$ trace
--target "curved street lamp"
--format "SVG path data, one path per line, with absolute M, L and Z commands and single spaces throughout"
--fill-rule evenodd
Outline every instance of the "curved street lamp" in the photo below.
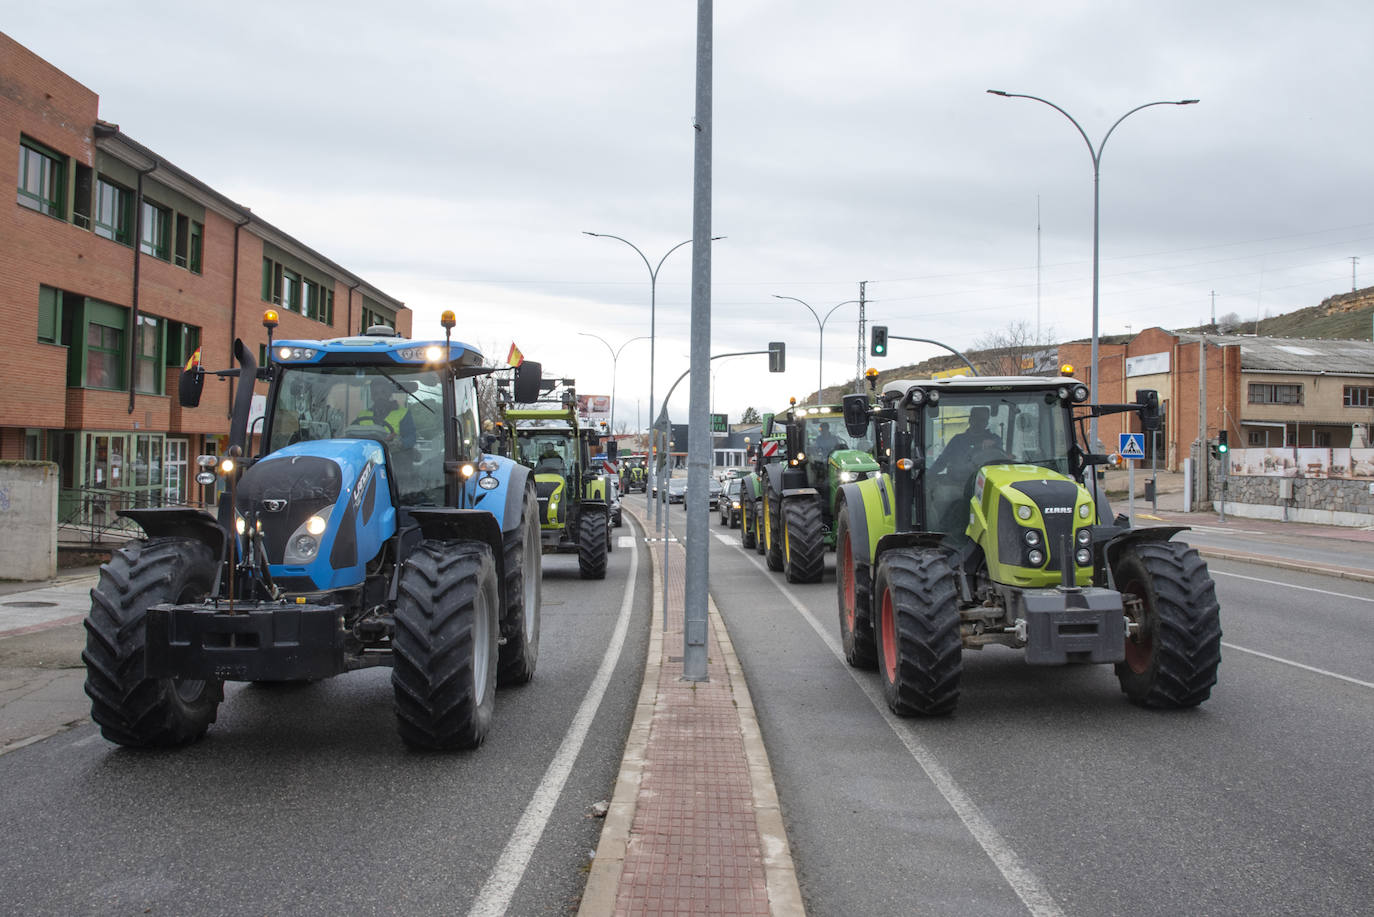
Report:
M 796 297 L 777 294 L 772 295 L 777 298 L 795 301 L 806 307 L 818 324 L 819 335 L 818 384 L 816 396 L 816 404 L 820 404 L 822 387 L 823 357 L 823 340 L 824 326 L 835 310 L 844 305 L 859 303 L 857 299 L 848 300 L 837 304 L 829 309 L 823 318 L 806 302 Z
M 596 339 L 605 345 L 612 356 L 613 367 L 609 432 L 612 436 L 616 435 L 614 422 L 615 408 L 616 374 L 619 354 L 628 344 L 638 340 L 648 339 L 648 336 L 639 336 L 631 338 L 622 343 L 618 349 L 613 347 L 602 337 L 593 333 L 585 332 L 577 332 L 582 336 L 588 336 Z
M 659 271 L 669 255 L 678 249 L 692 242 L 692 239 L 685 240 L 671 247 L 654 266 L 637 246 L 620 236 L 610 234 L 582 231 L 586 235 L 598 238 L 610 238 L 620 241 L 633 249 L 643 259 L 650 276 L 651 300 L 650 331 L 651 352 L 650 360 L 649 415 L 652 419 L 654 415 L 654 366 L 656 335 L 655 324 L 656 302 L 656 279 Z M 655 508 L 646 491 L 646 512 L 654 512 Z M 652 467 L 654 444 L 650 436 L 650 466 Z M 712 237 L 712 241 L 724 238 L 724 236 Z
M 1163 100 L 1142 104 L 1128 111 L 1114 122 L 1095 148 L 1082 127 L 1068 112 L 1053 102 L 1037 96 L 988 89 L 987 93 L 1007 98 L 1023 98 L 1043 103 L 1061 113 L 1072 123 L 1084 140 L 1089 150 L 1093 165 L 1094 183 L 1093 238 L 1092 321 L 1090 387 L 1092 403 L 1098 403 L 1099 305 L 1099 216 L 1100 164 L 1102 151 L 1108 139 L 1119 124 L 1132 114 L 1146 108 L 1164 105 L 1184 106 L 1199 103 L 1199 99 Z M 1095 416 L 1090 419 L 1090 438 L 1095 449 L 1098 445 L 1098 422 Z

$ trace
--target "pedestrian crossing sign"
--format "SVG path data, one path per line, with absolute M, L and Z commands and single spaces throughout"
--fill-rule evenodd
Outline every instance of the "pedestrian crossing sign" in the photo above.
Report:
M 1123 459 L 1144 459 L 1143 444 L 1143 433 L 1121 433 L 1119 437 L 1119 447 L 1118 451 Z

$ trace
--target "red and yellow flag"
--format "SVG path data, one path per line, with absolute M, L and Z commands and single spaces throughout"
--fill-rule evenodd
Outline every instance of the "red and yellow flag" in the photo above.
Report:
M 201 347 L 198 346 L 189 358 L 184 370 L 190 372 L 199 366 L 201 362 Z
M 523 355 L 513 341 L 509 351 L 507 361 L 509 366 L 519 366 L 523 361 Z

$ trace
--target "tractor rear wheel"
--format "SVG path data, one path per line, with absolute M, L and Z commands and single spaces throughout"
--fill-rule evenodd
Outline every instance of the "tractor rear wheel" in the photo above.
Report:
M 824 569 L 825 544 L 823 530 L 824 524 L 819 500 L 812 496 L 790 498 L 783 503 L 783 517 L 784 568 L 787 581 L 795 583 L 813 583 L 822 581 Z
M 603 579 L 606 574 L 609 531 L 606 518 L 602 513 L 583 507 L 578 516 L 578 552 L 580 576 L 584 579 Z
M 955 575 L 945 555 L 937 550 L 895 550 L 887 551 L 879 561 L 875 589 L 878 602 L 875 632 L 878 666 L 886 702 L 897 715 L 943 715 L 952 712 L 957 704 L 962 666 L 962 647 Z
M 483 743 L 493 716 L 497 668 L 500 601 L 495 564 L 489 547 L 484 544 L 425 541 L 406 560 L 401 574 L 394 617 L 392 681 L 399 734 L 406 745 L 425 750 L 471 749 Z
M 1114 666 L 1122 690 L 1133 703 L 1149 707 L 1176 708 L 1193 707 L 1207 699 L 1216 680 L 1221 656 L 1221 629 L 1213 579 L 1197 551 L 1186 544 L 1170 542 L 1132 544 L 1121 552 L 1112 571 L 1116 585 L 1121 592 L 1128 620 L 1135 625 L 1134 633 L 1127 632 L 1124 661 Z
M 85 690 L 92 702 L 92 717 L 107 740 L 129 747 L 164 747 L 188 744 L 201 738 L 215 719 L 223 693 L 222 681 L 144 677 L 146 638 L 145 615 L 150 606 L 167 603 L 183 604 L 197 602 L 209 594 L 216 570 L 216 558 L 207 544 L 180 538 L 158 538 L 131 542 L 114 552 L 109 562 L 101 566 L 98 584 L 92 591 L 92 608 L 84 622 L 87 635 L 83 658 L 87 671 Z
M 746 496 L 741 497 L 741 519 L 740 523 L 741 537 L 741 546 L 746 549 L 756 549 L 757 541 L 756 529 L 754 527 L 756 517 L 753 511 L 754 502 Z
M 775 498 L 770 495 L 763 499 L 764 508 L 762 524 L 762 531 L 764 538 L 766 564 L 769 570 L 777 572 L 784 569 L 782 518 L 780 498 Z
M 753 514 L 752 521 L 755 553 L 761 555 L 766 553 L 766 538 L 763 527 L 763 501 L 759 499 L 753 502 Z
M 836 580 L 841 636 L 845 659 L 852 667 L 871 670 L 877 667 L 877 655 L 874 639 L 871 567 L 855 554 L 851 537 L 848 505 L 842 502 L 836 520 Z
M 501 686 L 524 684 L 532 679 L 537 664 L 541 614 L 542 552 L 537 501 L 532 486 L 526 488 L 519 525 L 504 536 L 503 542 L 506 605 L 500 632 L 504 640 L 499 649 L 497 681 Z

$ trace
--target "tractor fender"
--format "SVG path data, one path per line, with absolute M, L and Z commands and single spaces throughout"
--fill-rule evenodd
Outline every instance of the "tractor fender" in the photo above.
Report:
M 117 514 L 138 524 L 150 538 L 163 537 L 176 537 L 205 543 L 217 558 L 223 558 L 226 542 L 225 532 L 214 516 L 203 510 L 183 507 L 123 509 Z
M 505 485 L 506 490 L 501 521 L 502 530 L 508 532 L 517 528 L 523 520 L 523 502 L 527 487 L 533 489 L 531 471 L 528 467 L 512 462 L 512 467 Z
M 775 462 L 765 466 L 761 482 L 761 494 L 765 492 L 781 493 L 783 489 L 783 463 Z
M 857 562 L 874 565 L 877 559 L 876 545 L 882 537 L 894 532 L 895 520 L 890 492 L 890 482 L 884 478 L 873 478 L 840 486 L 837 500 L 836 513 L 837 518 L 840 506 L 849 507 L 849 531 L 853 544 L 854 556 Z
M 796 497 L 811 496 L 820 497 L 820 492 L 817 488 L 811 487 L 795 488 L 785 489 L 780 492 L 783 499 L 788 499 Z
M 1190 526 L 1160 526 L 1124 530 L 1105 544 L 1102 549 L 1106 557 L 1108 576 L 1115 566 L 1120 554 L 1126 547 L 1143 543 L 1167 542 L 1180 532 L 1189 530 Z
M 939 549 L 946 550 L 945 537 L 942 533 L 924 532 L 901 532 L 887 534 L 879 538 L 873 558 L 873 562 L 875 567 L 883 554 L 891 550 L 905 548 Z
M 461 509 L 437 507 L 410 507 L 406 512 L 420 529 L 424 539 L 451 542 L 464 541 L 484 543 L 491 548 L 497 571 L 497 582 L 505 582 L 503 537 L 500 524 L 492 513 L 483 510 Z M 405 562 L 406 557 L 397 557 L 398 564 Z

